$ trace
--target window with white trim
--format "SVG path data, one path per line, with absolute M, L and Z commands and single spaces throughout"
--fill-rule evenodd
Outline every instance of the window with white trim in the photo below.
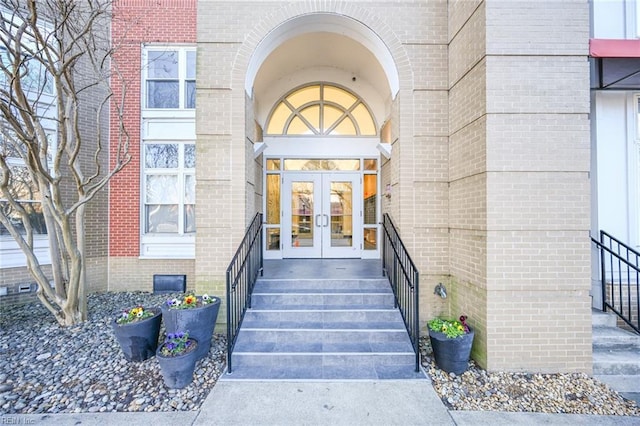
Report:
M 144 70 L 143 75 L 145 95 L 142 108 L 151 109 L 195 109 L 196 89 L 195 81 L 196 69 L 196 51 L 194 47 L 165 47 L 146 47 L 143 53 Z
M 195 233 L 195 144 L 180 142 L 159 142 L 147 141 L 144 145 L 144 213 L 143 233 L 148 234 L 182 235 Z

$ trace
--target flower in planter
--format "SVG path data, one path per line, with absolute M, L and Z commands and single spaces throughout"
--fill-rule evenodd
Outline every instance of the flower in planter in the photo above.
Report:
M 175 333 L 168 333 L 164 342 L 160 350 L 161 355 L 168 357 L 175 357 L 189 352 L 194 349 L 196 345 L 194 340 L 189 338 L 189 332 L 177 332 Z
M 188 294 L 182 299 L 175 298 L 167 300 L 166 304 L 169 308 L 174 309 L 189 309 L 199 307 L 212 303 L 217 299 L 211 297 L 206 294 L 199 298 L 192 294 Z
M 138 306 L 128 310 L 126 310 L 121 313 L 120 316 L 116 318 L 116 323 L 120 325 L 127 324 L 134 322 L 140 321 L 154 316 L 156 314 L 151 310 L 145 310 L 142 306 Z
M 457 320 L 452 320 L 437 318 L 428 321 L 428 327 L 433 331 L 440 332 L 444 334 L 449 338 L 456 338 L 463 335 L 468 334 L 470 330 L 466 322 L 467 317 L 463 315 Z

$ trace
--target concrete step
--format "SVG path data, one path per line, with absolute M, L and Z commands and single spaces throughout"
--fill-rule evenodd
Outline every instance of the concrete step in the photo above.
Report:
M 623 393 L 640 393 L 640 375 L 595 375 L 594 377 L 607 385 L 618 392 Z
M 243 327 L 250 328 L 261 328 L 268 329 L 272 328 L 293 329 L 369 329 L 373 330 L 388 329 L 405 330 L 400 312 L 396 309 L 333 310 L 329 309 L 309 310 L 265 310 L 251 309 L 246 312 L 243 322 Z
M 617 318 L 616 315 L 608 312 L 603 312 L 596 309 L 592 309 L 592 326 L 603 326 L 616 327 Z
M 392 293 L 350 293 L 346 292 L 332 293 L 262 293 L 254 291 L 252 295 L 252 308 L 265 310 L 268 309 L 277 309 L 281 310 L 290 309 L 304 310 L 305 309 L 315 310 L 320 309 L 372 309 L 393 308 L 394 302 L 394 297 Z
M 330 293 L 347 292 L 351 293 L 364 292 L 391 292 L 391 288 L 388 279 L 333 279 L 329 280 L 309 279 L 290 279 L 286 280 L 280 279 L 260 279 L 255 283 L 254 292 L 263 293 L 280 293 L 284 292 L 307 293 L 322 293 L 326 292 Z
M 240 332 L 234 349 L 234 353 L 268 353 L 272 354 L 285 353 L 358 353 L 364 354 L 373 353 L 412 353 L 413 349 L 406 330 L 328 330 L 306 329 L 249 329 L 243 327 Z
M 427 379 L 423 371 L 415 372 L 415 354 L 362 354 L 326 353 L 318 354 L 300 353 L 275 355 L 266 353 L 259 355 L 254 354 L 234 353 L 234 369 L 232 374 L 224 374 L 220 380 L 335 380 L 374 380 L 397 379 Z
M 594 350 L 602 348 L 603 349 L 610 350 L 630 348 L 636 348 L 640 350 L 640 335 L 616 327 L 604 326 L 592 326 L 593 346 Z
M 613 350 L 601 348 L 594 349 L 593 354 L 593 375 L 640 375 L 640 352 L 635 345 L 624 348 L 619 346 Z

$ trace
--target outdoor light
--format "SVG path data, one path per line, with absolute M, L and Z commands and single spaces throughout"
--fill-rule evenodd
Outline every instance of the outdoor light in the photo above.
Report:
M 435 287 L 434 290 L 434 294 L 436 294 L 440 296 L 441 298 L 445 299 L 447 298 L 447 294 L 446 289 L 442 283 L 438 283 Z

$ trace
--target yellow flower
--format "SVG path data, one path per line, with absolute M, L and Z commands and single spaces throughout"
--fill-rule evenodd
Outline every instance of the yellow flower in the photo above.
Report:
M 196 297 L 192 295 L 190 295 L 185 297 L 185 303 L 188 305 L 195 304 L 197 301 Z

